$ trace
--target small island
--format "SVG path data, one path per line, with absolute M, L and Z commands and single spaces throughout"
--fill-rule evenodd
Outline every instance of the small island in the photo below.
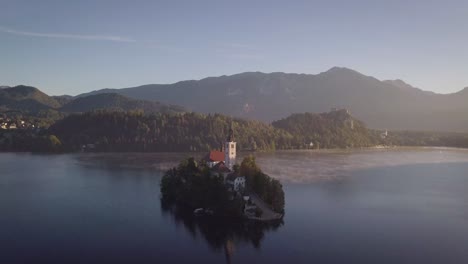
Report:
M 189 158 L 180 162 L 178 166 L 168 170 L 162 178 L 161 185 L 162 202 L 170 206 L 176 206 L 181 209 L 191 211 L 196 215 L 207 215 L 231 219 L 247 219 L 259 221 L 271 221 L 283 219 L 284 211 L 284 192 L 279 181 L 263 173 L 257 165 L 254 156 L 245 157 L 240 165 L 236 164 L 236 145 L 231 127 L 226 141 L 219 150 L 213 150 L 198 162 L 193 158 Z

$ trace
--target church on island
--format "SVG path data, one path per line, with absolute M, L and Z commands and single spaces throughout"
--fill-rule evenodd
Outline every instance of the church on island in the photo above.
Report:
M 193 157 L 184 160 L 178 166 L 168 170 L 161 180 L 161 192 L 165 201 L 174 204 L 183 204 L 188 208 L 194 209 L 193 214 L 197 216 L 205 215 L 234 216 L 259 221 L 277 220 L 282 218 L 284 209 L 284 193 L 278 180 L 271 178 L 260 170 L 255 163 L 255 158 L 251 156 L 245 157 L 242 166 L 236 165 L 237 147 L 233 130 L 231 125 L 226 138 L 219 150 L 211 150 L 200 162 L 200 167 Z M 247 179 L 252 179 L 252 186 L 247 183 Z
M 233 168 L 236 163 L 236 143 L 234 139 L 234 135 L 233 131 L 232 126 L 229 130 L 228 136 L 226 140 L 222 146 L 221 150 L 212 150 L 205 156 L 205 160 L 210 168 L 214 171 L 224 176 L 226 185 L 233 191 L 239 192 L 245 188 L 245 184 L 246 180 L 245 177 L 241 176 L 236 172 L 233 171 Z

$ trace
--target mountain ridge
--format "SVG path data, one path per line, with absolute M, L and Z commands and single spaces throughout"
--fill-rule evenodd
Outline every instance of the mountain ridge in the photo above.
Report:
M 247 71 L 239 73 L 230 74 L 226 74 L 215 76 L 204 77 L 199 79 L 190 79 L 179 81 L 167 83 L 153 83 L 140 85 L 131 87 L 109 88 L 105 88 L 93 90 L 89 92 L 86 92 L 75 95 L 74 97 L 79 97 L 88 95 L 92 93 L 99 92 L 104 92 L 108 93 L 118 90 L 147 87 L 150 86 L 158 86 L 177 85 L 182 83 L 191 82 L 196 82 L 218 78 L 232 77 L 236 77 L 244 75 L 258 74 L 265 75 L 270 75 L 281 74 L 285 75 L 308 76 L 315 76 L 330 72 L 337 72 L 339 71 L 346 72 L 346 71 L 355 73 L 378 80 L 378 81 L 391 83 L 395 81 L 396 82 L 402 82 L 410 87 L 421 91 L 438 95 L 445 95 L 456 94 L 468 88 L 468 86 L 458 91 L 453 92 L 449 93 L 440 93 L 415 87 L 400 79 L 384 80 L 380 80 L 374 77 L 366 75 L 358 71 L 351 69 L 352 68 L 334 66 L 328 70 L 314 74 L 310 73 L 299 73 L 276 71 L 272 72 L 252 71 Z
M 32 111 L 34 112 L 51 108 L 56 108 L 60 106 L 60 103 L 53 98 L 44 93 L 38 89 L 31 86 L 20 85 L 13 87 L 7 87 L 0 90 L 0 106 L 12 110 L 21 110 Z
M 120 111 L 143 110 L 148 113 L 165 112 L 179 112 L 186 111 L 182 108 L 174 105 L 167 105 L 159 102 L 135 99 L 131 98 L 115 93 L 107 94 L 103 93 L 77 98 L 68 95 L 56 96 L 50 96 L 44 93 L 37 88 L 30 86 L 21 85 L 13 87 L 7 87 L 0 90 L 0 108 L 2 111 L 17 112 L 27 115 L 44 117 L 49 112 L 71 113 L 78 112 L 84 112 L 96 110 L 116 110 Z M 60 116 L 55 115 L 55 118 Z
M 67 103 L 60 108 L 60 111 L 69 113 L 86 112 L 97 110 L 129 111 L 142 110 L 146 113 L 167 112 L 180 112 L 185 111 L 181 107 L 170 105 L 165 105 L 158 102 L 149 101 L 133 99 L 116 93 L 104 93 L 77 98 Z
M 310 112 L 325 112 L 333 108 L 347 108 L 358 118 L 362 120 L 370 127 L 374 128 L 404 130 L 460 131 L 468 131 L 468 119 L 465 114 L 468 110 L 468 93 L 462 92 L 447 94 L 439 94 L 414 87 L 400 80 L 392 80 L 382 81 L 345 67 L 334 67 L 326 71 L 316 74 L 246 72 L 232 75 L 225 75 L 217 77 L 209 77 L 198 80 L 181 81 L 171 84 L 151 84 L 127 88 L 98 90 L 78 96 L 107 92 L 116 92 L 132 98 L 140 99 L 155 100 L 169 104 L 180 105 L 192 111 L 204 113 L 218 113 L 251 119 L 256 119 L 268 122 L 283 118 L 293 113 Z
M 54 110 L 82 97 L 101 94 L 116 93 L 137 100 L 157 102 L 171 106 L 179 106 L 188 111 L 204 113 L 218 113 L 236 117 L 260 120 L 266 122 L 280 119 L 295 113 L 311 112 L 320 113 L 336 108 L 345 108 L 371 128 L 397 130 L 439 131 L 468 132 L 468 87 L 455 93 L 441 94 L 417 88 L 401 80 L 380 80 L 345 67 L 333 67 L 328 70 L 317 74 L 291 73 L 278 72 L 266 73 L 254 71 L 215 77 L 208 77 L 198 80 L 187 80 L 169 84 L 150 84 L 118 89 L 108 88 L 81 94 L 74 97 L 66 96 L 52 96 L 50 101 L 44 100 L 47 109 L 52 103 Z M 33 98 L 29 98 L 35 105 L 34 109 L 44 108 L 44 104 L 35 102 Z M 0 89 L 1 93 L 11 88 Z M 2 107 L 2 99 L 0 95 L 0 107 Z M 28 100 L 21 103 L 28 105 Z M 20 104 L 17 108 L 26 107 Z

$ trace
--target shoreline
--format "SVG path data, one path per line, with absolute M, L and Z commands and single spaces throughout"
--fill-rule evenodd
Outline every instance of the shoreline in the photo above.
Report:
M 288 149 L 266 150 L 253 151 L 249 150 L 242 150 L 238 152 L 242 154 L 247 153 L 258 153 L 263 154 L 283 152 L 302 152 L 325 153 L 348 152 L 367 150 L 388 150 L 411 149 L 427 149 L 468 150 L 468 147 L 439 146 L 423 146 L 397 145 L 391 146 L 377 145 L 375 146 L 367 147 L 345 148 L 334 148 L 312 149 Z M 153 154 L 170 155 L 174 155 L 182 153 L 191 153 L 195 156 L 200 155 L 204 155 L 207 151 L 168 151 L 144 152 L 124 151 L 120 152 L 108 151 L 110 152 L 104 151 L 87 152 L 77 151 L 50 152 L 22 151 L 6 151 L 0 150 L 0 153 L 22 153 L 27 154 L 50 155 L 66 155 L 85 154 L 83 155 L 92 154 L 96 155 L 105 154 L 128 154 L 132 155 L 139 154 L 146 154 L 150 155 Z

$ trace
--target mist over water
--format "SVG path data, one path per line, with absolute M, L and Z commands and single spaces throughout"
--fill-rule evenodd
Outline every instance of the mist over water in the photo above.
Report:
M 457 163 L 468 162 L 468 150 L 451 148 L 402 148 L 374 149 L 326 150 L 302 150 L 267 152 L 259 152 L 239 153 L 237 159 L 239 164 L 246 155 L 254 155 L 261 169 L 269 175 L 279 179 L 283 182 L 302 183 L 307 183 L 319 181 L 338 180 L 349 175 L 353 171 L 381 167 L 388 167 L 415 164 Z M 80 155 L 76 157 L 77 162 L 83 165 L 91 166 L 131 168 L 136 169 L 143 168 L 164 171 L 177 165 L 180 160 L 190 157 L 201 159 L 205 153 L 103 153 Z
M 287 151 L 271 153 L 260 153 L 255 155 L 260 166 L 266 173 L 284 182 L 305 183 L 324 180 L 336 180 L 350 175 L 352 171 L 361 170 L 379 167 L 389 167 L 413 164 L 428 164 L 468 162 L 468 150 L 445 148 L 396 148 L 394 149 L 374 149 L 339 151 Z

